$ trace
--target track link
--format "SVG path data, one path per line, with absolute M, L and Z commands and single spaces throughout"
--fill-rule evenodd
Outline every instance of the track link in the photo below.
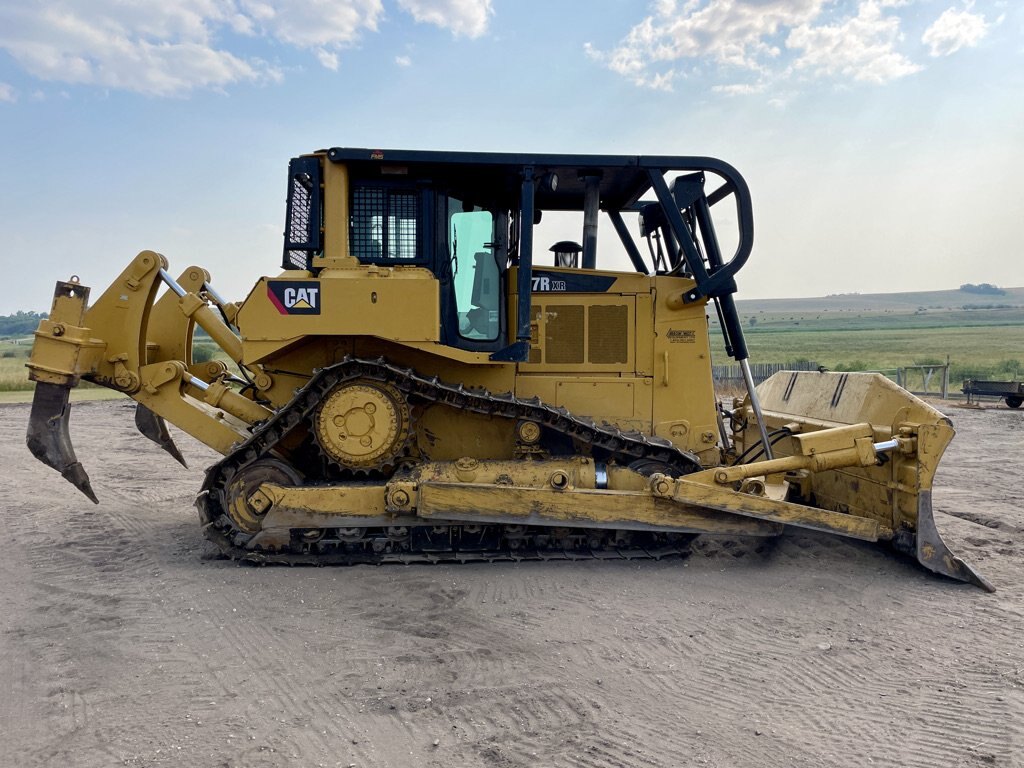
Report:
M 246 547 L 253 535 L 240 530 L 226 512 L 225 491 L 237 473 L 260 459 L 281 455 L 274 450 L 294 431 L 306 427 L 324 396 L 339 384 L 364 378 L 392 385 L 416 405 L 442 404 L 463 411 L 500 418 L 535 421 L 548 433 L 569 437 L 580 452 L 599 460 L 664 468 L 681 475 L 701 468 L 696 457 L 668 441 L 572 415 L 567 409 L 548 405 L 537 399 L 520 399 L 511 394 L 493 394 L 485 390 L 444 383 L 436 377 L 428 378 L 380 359 L 347 358 L 340 363 L 317 371 L 287 406 L 253 429 L 251 436 L 209 469 L 196 503 L 205 534 L 230 558 L 270 563 L 301 564 L 411 563 L 610 558 L 656 558 L 686 553 L 690 535 L 625 531 L 491 525 L 425 526 L 413 528 L 386 528 L 338 529 L 312 541 L 295 530 L 287 550 L 265 551 Z

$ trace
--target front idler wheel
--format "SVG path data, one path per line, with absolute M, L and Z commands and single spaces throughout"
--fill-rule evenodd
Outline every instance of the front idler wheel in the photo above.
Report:
M 262 459 L 242 469 L 232 480 L 225 492 L 225 506 L 229 516 L 237 527 L 244 532 L 252 534 L 261 530 L 262 521 L 268 510 L 257 503 L 253 496 L 254 492 L 265 482 L 283 486 L 294 487 L 302 484 L 302 478 L 296 470 L 280 460 L 272 459 Z

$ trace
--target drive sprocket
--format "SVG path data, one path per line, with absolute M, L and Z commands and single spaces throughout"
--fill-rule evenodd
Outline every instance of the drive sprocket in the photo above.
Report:
M 316 442 L 326 457 L 340 468 L 361 471 L 384 469 L 392 465 L 404 454 L 411 433 L 412 415 L 408 402 L 402 392 L 390 383 L 365 379 L 341 383 L 328 392 L 313 417 L 313 430 Z

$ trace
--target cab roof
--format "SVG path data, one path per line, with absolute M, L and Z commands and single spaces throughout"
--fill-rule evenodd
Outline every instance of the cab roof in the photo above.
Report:
M 728 179 L 739 175 L 730 165 L 714 158 L 698 156 L 660 156 L 504 153 L 346 148 L 335 147 L 324 151 L 331 162 L 345 164 L 358 174 L 393 176 L 407 175 L 420 179 L 427 177 L 448 183 L 465 184 L 495 191 L 505 189 L 510 194 L 518 194 L 524 170 L 530 168 L 537 177 L 551 173 L 557 175 L 557 189 L 538 189 L 536 202 L 541 209 L 578 210 L 584 206 L 584 176 L 599 175 L 601 208 L 605 210 L 627 210 L 633 207 L 651 187 L 650 171 L 673 172 L 712 172 Z

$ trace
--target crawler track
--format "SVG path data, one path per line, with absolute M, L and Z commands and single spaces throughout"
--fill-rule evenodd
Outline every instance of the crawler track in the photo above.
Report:
M 258 460 L 278 454 L 274 450 L 296 430 L 305 430 L 323 396 L 340 384 L 358 379 L 387 382 L 402 392 L 413 405 L 442 404 L 460 411 L 513 420 L 530 420 L 540 424 L 545 434 L 570 439 L 576 451 L 602 461 L 624 464 L 639 462 L 684 475 L 699 468 L 696 457 L 665 440 L 576 417 L 563 408 L 549 406 L 536 399 L 524 400 L 509 394 L 495 395 L 485 390 L 447 384 L 384 361 L 349 358 L 333 366 L 318 371 L 289 404 L 253 431 L 251 436 L 208 471 L 197 505 L 206 536 L 231 558 L 286 564 L 354 564 L 358 563 L 521 560 L 526 559 L 653 558 L 685 553 L 691 536 L 686 534 L 492 525 L 351 528 L 327 529 L 316 541 L 309 541 L 307 530 L 295 529 L 288 549 L 269 552 L 251 547 L 252 535 L 240 530 L 226 512 L 225 491 L 236 474 Z

